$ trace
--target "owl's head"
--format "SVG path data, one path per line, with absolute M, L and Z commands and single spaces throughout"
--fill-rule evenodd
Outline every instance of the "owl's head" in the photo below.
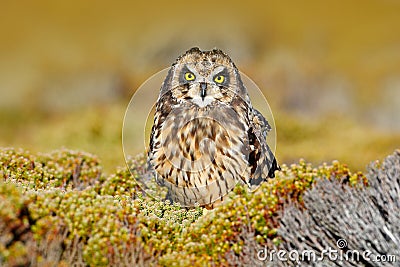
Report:
M 247 99 L 247 94 L 240 77 L 240 74 L 232 60 L 225 53 L 220 50 L 216 49 L 209 51 L 202 51 L 196 47 L 189 50 L 179 57 L 171 67 L 162 87 L 161 94 L 171 91 L 174 98 L 181 103 L 185 104 L 193 105 L 199 108 L 207 107 L 211 104 L 224 103 L 231 103 L 232 99 L 238 95 Z

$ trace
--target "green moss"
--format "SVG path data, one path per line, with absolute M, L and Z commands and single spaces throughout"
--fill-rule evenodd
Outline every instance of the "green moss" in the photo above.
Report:
M 0 228 L 1 232 L 0 253 L 0 262 L 12 262 L 16 264 L 20 264 L 24 263 L 26 254 L 26 249 L 23 245 L 22 240 L 29 233 L 25 233 L 29 228 L 29 220 L 27 219 L 26 208 L 27 203 L 26 198 L 24 198 L 21 192 L 15 185 L 8 183 L 0 182 Z
M 83 188 L 92 184 L 101 177 L 102 170 L 98 158 L 88 153 L 73 151 L 65 149 L 56 151 L 49 154 L 42 154 L 35 156 L 26 151 L 21 150 L 17 151 L 13 149 L 3 149 L 0 154 L 0 171 L 3 177 L 13 182 L 23 184 L 25 188 L 34 189 L 41 189 L 58 188 L 68 190 L 75 188 Z

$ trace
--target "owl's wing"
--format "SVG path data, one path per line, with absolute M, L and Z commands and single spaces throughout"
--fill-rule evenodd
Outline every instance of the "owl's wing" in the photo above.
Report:
M 247 182 L 251 189 L 255 189 L 260 183 L 270 178 L 276 177 L 274 173 L 276 170 L 280 170 L 280 168 L 273 153 L 267 143 L 267 133 L 272 129 L 268 122 L 261 113 L 257 110 L 253 108 L 251 113 L 249 117 L 250 126 L 248 130 L 248 137 L 250 149 L 249 160 L 249 164 L 251 167 L 251 171 L 250 180 Z
M 154 170 L 154 166 L 150 162 L 153 157 L 153 152 L 156 144 L 155 143 L 157 139 L 159 139 L 160 133 L 161 135 L 161 130 L 166 119 L 166 118 L 172 110 L 172 106 L 176 105 L 177 101 L 172 95 L 172 91 L 168 91 L 160 95 L 159 99 L 157 101 L 153 124 L 150 137 L 150 141 L 147 162 L 147 167 L 149 171 L 153 171 L 157 179 L 157 174 Z

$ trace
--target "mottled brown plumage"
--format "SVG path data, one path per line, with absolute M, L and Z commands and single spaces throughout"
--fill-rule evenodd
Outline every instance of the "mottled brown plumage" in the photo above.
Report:
M 234 64 L 226 54 L 219 50 L 201 51 L 197 48 L 192 48 L 177 59 L 170 69 L 160 91 L 150 139 L 148 158 L 149 163 L 155 172 L 158 184 L 168 187 L 168 198 L 185 206 L 201 205 L 210 207 L 217 201 L 221 200 L 239 182 L 244 183 L 254 190 L 262 181 L 274 176 L 274 171 L 279 168 L 272 152 L 266 143 L 267 133 L 271 128 L 265 118 L 256 110 L 252 106 L 246 89 L 243 84 L 238 71 Z

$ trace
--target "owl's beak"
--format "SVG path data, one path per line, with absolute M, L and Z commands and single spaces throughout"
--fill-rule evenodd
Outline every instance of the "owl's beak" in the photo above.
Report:
M 203 101 L 204 101 L 204 99 L 206 95 L 207 83 L 203 82 L 201 82 L 200 85 L 201 90 L 200 95 Z

